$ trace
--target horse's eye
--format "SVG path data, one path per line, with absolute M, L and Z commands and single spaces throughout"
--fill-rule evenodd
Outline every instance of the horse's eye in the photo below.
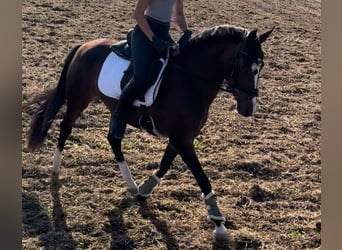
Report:
M 258 74 L 258 69 L 254 69 L 253 74 L 256 75 Z

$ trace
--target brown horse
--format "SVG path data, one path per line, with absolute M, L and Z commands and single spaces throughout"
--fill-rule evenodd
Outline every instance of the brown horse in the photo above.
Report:
M 138 187 L 132 177 L 121 150 L 121 140 L 113 139 L 108 134 L 108 139 L 122 174 L 128 185 L 128 189 L 131 193 L 144 197 L 148 196 L 166 173 L 176 155 L 180 155 L 196 179 L 201 190 L 204 201 L 208 210 L 208 216 L 215 224 L 215 235 L 221 237 L 227 235 L 224 225 L 225 219 L 218 207 L 209 181 L 201 166 L 195 152 L 193 142 L 206 121 L 209 107 L 224 84 L 226 90 L 233 93 L 237 102 L 237 112 L 243 116 L 252 116 L 256 110 L 256 99 L 258 95 L 258 78 L 263 65 L 263 53 L 261 45 L 268 37 L 273 29 L 258 36 L 256 30 L 250 31 L 239 27 L 223 25 L 207 29 L 191 39 L 187 45 L 180 49 L 179 54 L 169 58 L 169 62 L 165 70 L 159 93 L 153 105 L 149 106 L 147 110 L 150 115 L 159 134 L 170 138 L 158 170 Z M 28 148 L 34 150 L 40 146 L 46 137 L 49 128 L 61 106 L 66 102 L 67 108 L 64 118 L 60 125 L 60 131 L 58 143 L 54 158 L 53 169 L 58 174 L 61 161 L 61 155 L 66 141 L 72 130 L 73 123 L 96 95 L 112 113 L 118 101 L 103 94 L 98 88 L 98 76 L 106 58 L 112 51 L 110 46 L 118 41 L 106 39 L 97 39 L 73 48 L 67 57 L 57 86 L 46 98 L 44 103 L 32 121 L 31 128 L 29 133 Z M 132 106 L 126 116 L 129 124 L 140 129 L 139 120 L 145 110 Z

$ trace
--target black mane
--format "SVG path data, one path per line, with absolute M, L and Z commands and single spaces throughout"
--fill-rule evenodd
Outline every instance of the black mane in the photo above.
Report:
M 200 33 L 191 38 L 187 44 L 180 49 L 180 55 L 186 54 L 189 52 L 193 52 L 193 50 L 206 45 L 220 42 L 225 41 L 225 42 L 238 43 L 248 35 L 248 30 L 240 27 L 228 25 L 221 25 L 219 26 L 212 27 L 204 30 Z

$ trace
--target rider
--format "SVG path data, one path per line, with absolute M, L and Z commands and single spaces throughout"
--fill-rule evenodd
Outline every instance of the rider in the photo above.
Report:
M 170 20 L 174 21 L 184 33 L 177 43 L 181 46 L 187 42 L 191 36 L 191 32 L 188 28 L 183 9 L 183 0 L 138 0 L 135 9 L 135 18 L 137 23 L 134 28 L 133 32 L 131 45 L 134 76 L 124 89 L 121 95 L 115 111 L 111 116 L 110 125 L 110 136 L 117 139 L 122 139 L 124 135 L 126 124 L 125 112 L 128 106 L 132 104 L 134 100 L 146 91 L 149 86 L 147 79 L 151 64 L 157 58 L 166 57 L 168 47 L 174 43 L 169 33 L 170 25 Z

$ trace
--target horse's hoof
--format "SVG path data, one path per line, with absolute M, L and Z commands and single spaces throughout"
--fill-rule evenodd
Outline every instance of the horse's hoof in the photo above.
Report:
M 132 196 L 134 196 L 138 195 L 138 189 L 136 188 L 127 188 L 127 193 Z
M 216 226 L 215 224 L 214 236 L 215 234 L 215 240 L 221 241 L 225 241 L 228 240 L 228 234 L 227 230 L 223 224 L 219 225 L 221 226 Z

